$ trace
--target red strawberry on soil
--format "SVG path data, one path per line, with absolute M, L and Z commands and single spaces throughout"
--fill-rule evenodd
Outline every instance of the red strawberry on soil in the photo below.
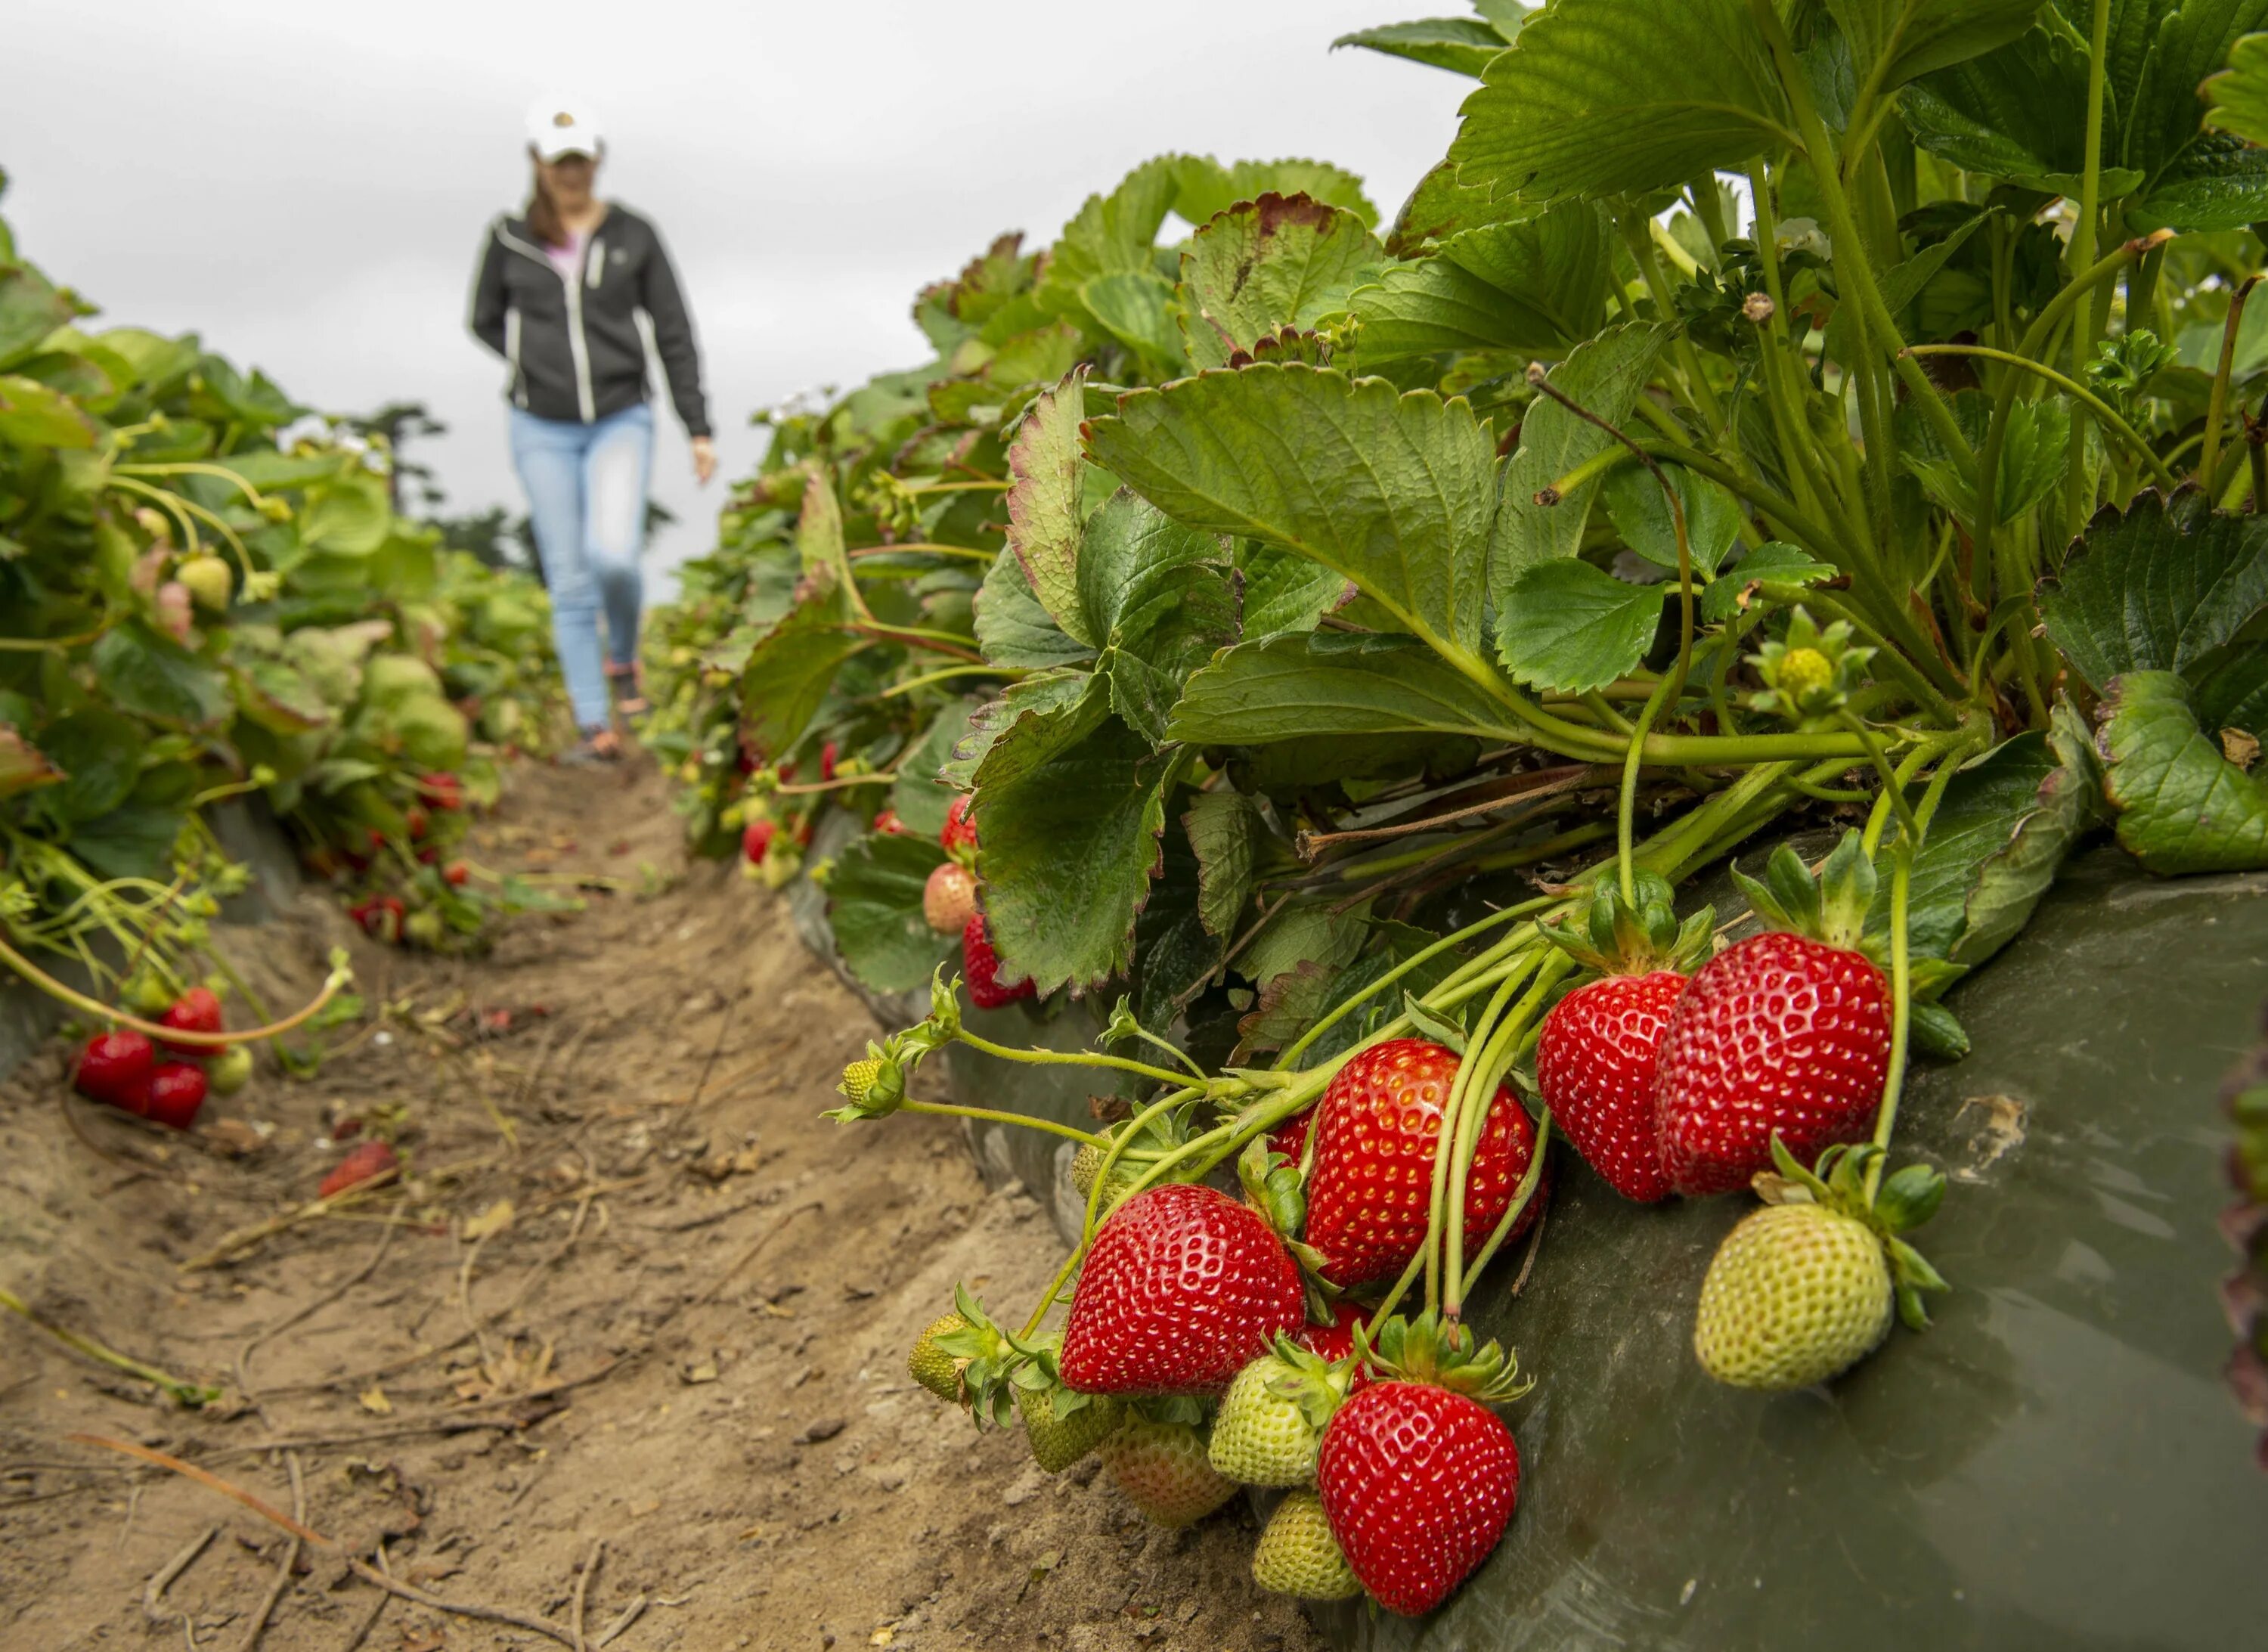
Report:
M 399 1162 L 391 1147 L 384 1142 L 373 1140 L 360 1143 L 348 1153 L 324 1177 L 319 1187 L 319 1197 L 328 1198 L 397 1167 Z
M 977 846 L 976 824 L 968 817 L 972 798 L 965 794 L 955 798 L 950 806 L 945 824 L 940 833 L 940 844 L 951 854 L 965 851 L 972 854 Z
M 223 1008 L 216 994 L 202 985 L 189 988 L 166 1009 L 159 1018 L 163 1026 L 188 1032 L 217 1033 L 224 1029 Z M 163 1048 L 178 1057 L 200 1058 L 219 1054 L 219 1047 L 166 1040 Z
M 1714 913 L 1705 907 L 1679 925 L 1669 885 L 1656 874 L 1638 872 L 1629 901 L 1610 881 L 1600 883 L 1584 919 L 1544 928 L 1546 938 L 1602 977 L 1579 987 L 1553 1007 L 1541 1029 L 1535 1056 L 1536 1088 L 1556 1123 L 1585 1160 L 1619 1193 L 1639 1202 L 1658 1202 L 1672 1191 L 1660 1157 L 1653 1096 L 1656 1058 L 1670 1010 L 1687 985 L 1687 969 L 1707 955 Z
M 1423 1316 L 1405 1330 L 1394 1321 L 1381 1331 L 1381 1361 L 1392 1376 L 1363 1388 L 1340 1406 L 1324 1432 L 1318 1457 L 1317 1487 L 1328 1523 L 1355 1575 L 1381 1605 L 1400 1615 L 1418 1616 L 1441 1604 L 1495 1547 L 1516 1504 L 1521 1462 L 1511 1430 L 1482 1400 L 1510 1399 L 1523 1390 L 1494 1344 L 1473 1353 L 1469 1331 Z M 1428 1380 L 1403 1380 L 1420 1371 Z
M 91 1099 L 135 1112 L 140 1112 L 157 1059 L 151 1039 L 138 1031 L 122 1030 L 97 1035 L 88 1040 L 75 1069 L 72 1081 L 80 1093 Z
M 761 864 L 767 854 L 777 831 L 776 822 L 768 818 L 749 822 L 742 832 L 741 847 L 744 860 L 750 865 Z
M 1059 1357 L 1064 1382 L 1081 1391 L 1123 1395 L 1219 1394 L 1247 1363 L 1268 1349 L 1277 1333 L 1295 1331 L 1304 1320 L 1303 1288 L 1297 1265 L 1281 1240 L 1252 1209 L 1207 1186 L 1169 1184 L 1152 1188 L 1122 1204 L 1099 1228 L 1073 1294 Z
M 1655 1073 L 1655 1116 L 1664 1163 L 1675 1191 L 1690 1196 L 1735 1191 L 1773 1165 L 1770 1145 L 1776 1132 L 1799 1162 L 1813 1163 L 1828 1146 L 1867 1138 L 1881 1099 L 1890 1047 L 1890 994 L 1881 970 L 1857 947 L 1874 886 L 1874 869 L 1852 831 L 1829 858 L 1815 882 L 1793 851 L 1783 844 L 1770 864 L 1764 885 L 1735 874 L 1768 931 L 1727 948 L 1698 971 L 1670 1013 Z
M 998 979 L 1000 966 L 998 955 L 989 935 L 983 913 L 970 915 L 962 932 L 964 973 L 971 999 L 979 1009 L 992 1009 L 1035 995 L 1035 984 L 1027 978 L 1014 984 L 1002 984 Z
M 208 1080 L 203 1069 L 189 1062 L 172 1061 L 158 1064 L 152 1072 L 143 1106 L 138 1110 L 145 1118 L 176 1130 L 189 1130 L 208 1094 Z
M 1442 1045 L 1406 1038 L 1388 1041 L 1355 1054 L 1336 1073 L 1315 1111 L 1315 1139 L 1307 1190 L 1305 1243 L 1323 1256 L 1322 1276 L 1336 1285 L 1350 1286 L 1395 1275 L 1419 1251 L 1427 1232 L 1436 1141 L 1461 1058 Z M 1472 1163 L 1466 1195 L 1466 1232 L 1486 1235 L 1506 1213 L 1535 1151 L 1535 1127 L 1508 1087 L 1498 1086 Z M 1541 1205 L 1532 1200 L 1521 1222 L 1525 1228 Z

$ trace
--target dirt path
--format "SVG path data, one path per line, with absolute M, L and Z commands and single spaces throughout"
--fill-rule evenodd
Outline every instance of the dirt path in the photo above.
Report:
M 586 1646 L 659 1648 L 1313 1647 L 1302 1618 L 1249 1584 L 1250 1518 L 1241 1504 L 1185 1534 L 1147 1529 L 1090 1463 L 1056 1481 L 1030 1468 L 1016 1435 L 978 1435 L 908 1381 L 902 1354 L 962 1276 L 1004 1301 L 1032 1298 L 1059 1253 L 1046 1220 L 1020 1193 L 985 1191 L 952 1124 L 909 1117 L 850 1132 L 818 1118 L 843 1060 L 871 1030 L 860 1005 L 796 943 L 781 905 L 724 867 L 685 863 L 659 780 L 644 764 L 619 777 L 528 770 L 477 851 L 495 867 L 602 873 L 626 881 L 573 918 L 523 918 L 486 960 L 441 961 L 353 944 L 374 1021 L 309 1084 L 263 1073 L 182 1141 L 76 1103 L 66 1123 L 59 1051 L 0 1087 L 0 1277 L 50 1316 L 183 1375 L 249 1390 L 236 1414 L 180 1412 L 0 1316 L 0 1644 L 11 1648 L 247 1647 L 271 1588 L 281 1591 L 258 1646 L 270 1652 L 411 1652 L 554 1644 L 541 1634 L 384 1597 L 335 1553 L 309 1549 L 287 1575 L 288 1539 L 274 1526 L 199 1486 L 64 1441 L 79 1430 L 178 1454 L 286 1510 L 299 1498 L 306 1523 L 436 1597 L 547 1619 L 572 1636 L 579 1592 Z M 227 1234 L 305 1200 L 343 1150 L 328 1139 L 340 1120 L 395 1120 L 414 1174 L 405 1192 L 268 1239 L 216 1267 L 182 1270 Z M 307 992 L 344 919 L 316 896 L 232 951 L 280 1000 Z M 211 1531 L 160 1591 L 154 1582 Z

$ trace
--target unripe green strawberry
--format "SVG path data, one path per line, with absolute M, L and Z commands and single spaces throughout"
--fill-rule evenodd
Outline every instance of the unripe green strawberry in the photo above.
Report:
M 1045 1472 L 1057 1474 L 1089 1456 L 1123 1420 L 1120 1403 L 1108 1397 L 1090 1397 L 1086 1404 L 1064 1417 L 1057 1414 L 1057 1390 L 1016 1388 L 1014 1398 L 1035 1463 Z
M 175 578 L 188 589 L 196 607 L 216 613 L 225 611 L 229 605 L 234 579 L 227 564 L 217 556 L 206 552 L 183 560 L 175 569 Z
M 875 1080 L 880 1071 L 881 1064 L 879 1059 L 870 1058 L 850 1062 L 844 1067 L 840 1086 L 842 1092 L 854 1106 L 865 1102 L 872 1091 Z
M 215 1095 L 229 1095 L 242 1088 L 251 1076 L 254 1063 L 251 1052 L 245 1045 L 232 1045 L 210 1062 L 208 1071 L 210 1088 Z
M 1312 1484 L 1322 1430 L 1309 1417 L 1295 1390 L 1303 1381 L 1301 1372 L 1288 1361 L 1273 1353 L 1262 1355 L 1241 1369 L 1220 1403 L 1209 1449 L 1209 1461 L 1218 1472 L 1241 1484 L 1265 1486 L 1296 1486 Z
M 1100 1454 L 1114 1481 L 1150 1523 L 1170 1529 L 1190 1525 L 1227 1501 L 1237 1491 L 1235 1484 L 1217 1473 L 1208 1463 L 1205 1441 L 1195 1427 L 1186 1423 L 1154 1421 L 1138 1413 L 1131 1415 L 1100 1446 Z
M 1343 1600 L 1360 1595 L 1361 1589 L 1330 1530 L 1316 1492 L 1304 1489 L 1292 1492 L 1277 1508 L 1259 1540 L 1253 1559 L 1253 1579 L 1265 1590 L 1307 1600 Z
M 1083 1198 L 1090 1196 L 1104 1155 L 1104 1149 L 1087 1144 L 1076 1150 L 1070 1169 L 1071 1179 L 1077 1192 Z M 1123 1162 L 1114 1166 L 1100 1205 L 1100 1213 L 1108 1214 L 1131 1187 L 1135 1178 L 1128 1173 Z
M 1834 667 L 1823 653 L 1812 647 L 1793 647 L 1783 655 L 1779 662 L 1779 686 L 1785 693 L 1800 702 L 1828 687 L 1834 676 Z
M 959 1312 L 946 1314 L 931 1324 L 917 1339 L 909 1356 L 908 1370 L 916 1382 L 942 1399 L 957 1404 L 961 1400 L 961 1371 L 964 1362 L 938 1346 L 937 1339 L 941 1335 L 965 1328 L 968 1323 Z
M 1824 1382 L 1866 1357 L 1888 1334 L 1893 1307 L 1893 1283 L 1881 1238 L 1862 1221 L 1815 1204 L 1791 1203 L 1766 1206 L 1742 1219 L 1719 1247 L 1702 1287 L 1694 1340 L 1696 1353 L 1709 1375 L 1729 1385 L 1773 1391 L 1793 1390 Z

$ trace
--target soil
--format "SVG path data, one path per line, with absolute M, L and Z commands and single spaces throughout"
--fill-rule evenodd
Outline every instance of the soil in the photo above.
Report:
M 614 879 L 573 916 L 521 916 L 485 958 L 446 959 L 379 947 L 351 934 L 335 898 L 311 889 L 284 920 L 218 943 L 272 1002 L 305 1001 L 333 944 L 349 945 L 369 1014 L 327 1035 L 334 1051 L 312 1082 L 261 1071 L 184 1139 L 68 1097 L 59 1044 L 0 1085 L 0 1277 L 47 1319 L 229 1396 L 194 1412 L 0 1314 L 0 1645 L 27 1649 L 175 1647 L 388 1652 L 559 1644 L 660 1649 L 1198 1646 L 1291 1652 L 1319 1645 L 1296 1608 L 1249 1582 L 1254 1519 L 1242 1500 L 1186 1532 L 1148 1528 L 1090 1460 L 1056 1479 L 1037 1471 L 1015 1432 L 980 1434 L 908 1380 L 904 1352 L 961 1280 L 1001 1304 L 1033 1301 L 1061 1256 L 1050 1223 L 1020 1190 L 985 1188 L 955 1123 L 913 1117 L 848 1128 L 819 1118 L 843 1063 L 873 1029 L 861 1004 L 796 942 L 784 903 L 729 867 L 686 861 L 660 778 L 644 763 L 600 776 L 527 766 L 474 846 L 486 866 Z M 351 1145 L 351 1124 L 396 1139 L 409 1171 L 403 1183 L 205 1261 L 230 1234 L 298 1209 Z M 306 1545 L 206 1485 L 65 1438 L 81 1432 L 166 1451 L 298 1518 L 335 1546 Z M 388 1596 L 349 1568 L 354 1555 L 438 1601 L 549 1620 L 559 1636 Z

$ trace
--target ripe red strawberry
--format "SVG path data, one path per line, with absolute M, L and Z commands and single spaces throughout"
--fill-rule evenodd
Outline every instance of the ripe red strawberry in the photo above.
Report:
M 372 1139 L 360 1143 L 351 1150 L 327 1174 L 319 1186 L 319 1197 L 327 1198 L 397 1167 L 399 1162 L 388 1144 Z
M 1655 1118 L 1665 1167 L 1675 1191 L 1690 1196 L 1734 1191 L 1771 1165 L 1771 1141 L 1777 1132 L 1796 1160 L 1811 1164 L 1827 1147 L 1867 1137 L 1882 1095 L 1890 1047 L 1890 995 L 1881 970 L 1850 944 L 1859 938 L 1874 887 L 1873 870 L 1853 831 L 1830 857 L 1816 884 L 1793 850 L 1783 844 L 1768 869 L 1769 887 L 1741 879 L 1755 909 L 1774 928 L 1728 948 L 1699 970 L 1670 1012 L 1655 1071 Z
M 973 853 L 978 844 L 976 823 L 968 818 L 972 797 L 963 794 L 955 798 L 950 806 L 945 824 L 940 833 L 940 844 L 950 853 L 965 850 Z
M 223 1008 L 216 994 L 203 985 L 190 987 L 158 1017 L 164 1026 L 189 1032 L 217 1033 L 224 1029 Z M 163 1047 L 178 1057 L 203 1058 L 219 1053 L 219 1047 L 166 1040 Z
M 748 822 L 742 834 L 741 845 L 744 859 L 750 865 L 761 864 L 767 854 L 777 831 L 776 822 L 767 817 Z
M 398 941 L 401 935 L 406 907 L 398 896 L 386 896 L 371 897 L 349 908 L 350 915 L 371 937 L 389 942 Z
M 468 865 L 463 861 L 452 861 L 444 869 L 445 879 L 452 887 L 461 887 L 467 883 L 470 875 Z
M 1282 1155 L 1295 1169 L 1300 1164 L 1318 1108 L 1310 1107 L 1278 1125 L 1267 1138 L 1270 1154 Z
M 1684 990 L 1690 969 L 1708 953 L 1714 913 L 1705 907 L 1679 924 L 1669 884 L 1655 873 L 1635 872 L 1629 900 L 1611 881 L 1596 887 L 1587 913 L 1577 921 L 1544 926 L 1545 937 L 1602 978 L 1580 987 L 1553 1006 L 1540 1031 L 1535 1057 L 1536 1087 L 1554 1121 L 1593 1168 L 1623 1196 L 1642 1202 L 1658 1201 L 1670 1192 L 1655 1124 L 1653 1088 L 1656 1057 L 1670 1007 Z
M 976 887 L 974 875 L 966 867 L 950 859 L 933 867 L 925 882 L 923 898 L 924 916 L 932 929 L 944 935 L 965 931 L 976 910 Z
M 1370 1383 L 1340 1407 L 1322 1435 L 1316 1482 L 1326 1518 L 1354 1575 L 1381 1605 L 1398 1614 L 1416 1617 L 1439 1606 L 1495 1547 L 1517 1501 L 1519 1453 L 1511 1431 L 1496 1414 L 1470 1397 L 1427 1384 L 1397 1380 Z
M 202 1068 L 188 1062 L 172 1061 L 158 1064 L 151 1073 L 144 1105 L 138 1110 L 143 1117 L 172 1128 L 186 1131 L 190 1128 L 208 1094 L 208 1079 Z
M 1655 1058 L 1672 1007 L 1687 987 L 1687 977 L 1664 970 L 1643 975 L 1609 975 L 1580 988 L 1557 1003 L 1545 1019 L 1536 1047 L 1535 1070 L 1538 1095 L 1578 1153 L 1620 1194 L 1640 1203 L 1661 1200 L 1671 1191 L 1655 1127 L 1653 1095 Z
M 1099 1228 L 1073 1294 L 1059 1356 L 1064 1382 L 1082 1391 L 1123 1395 L 1219 1394 L 1247 1363 L 1268 1349 L 1277 1333 L 1295 1331 L 1305 1318 L 1300 1270 L 1281 1239 L 1250 1209 L 1209 1186 L 1168 1184 L 1154 1187 L 1123 1203 Z
M 909 830 L 894 808 L 885 808 L 875 815 L 872 823 L 872 830 L 880 835 L 898 836 L 909 835 Z
M 1000 966 L 998 955 L 987 932 L 984 915 L 973 912 L 962 931 L 964 973 L 971 999 L 978 1008 L 990 1009 L 1035 995 L 1035 984 L 1027 978 L 1014 984 L 1002 984 L 998 978 Z
M 90 1099 L 139 1113 L 157 1061 L 151 1040 L 139 1031 L 125 1030 L 99 1034 L 90 1038 L 82 1051 L 73 1074 L 74 1087 Z
M 823 743 L 820 758 L 821 778 L 822 782 L 830 782 L 836 778 L 838 748 L 836 741 L 829 741 Z
M 427 836 L 431 824 L 429 813 L 422 805 L 412 803 L 405 812 L 405 819 L 409 837 L 414 841 L 421 841 Z
M 1339 1068 L 1317 1108 L 1304 1240 L 1323 1257 L 1322 1276 L 1341 1287 L 1394 1276 L 1418 1252 L 1427 1233 L 1434 1157 L 1442 1115 L 1461 1058 L 1438 1044 L 1407 1038 L 1388 1041 L 1358 1053 Z M 1466 1195 L 1466 1232 L 1487 1235 L 1504 1215 L 1535 1152 L 1535 1126 L 1508 1088 L 1498 1086 L 1472 1163 Z M 1541 1205 L 1532 1200 L 1520 1224 L 1525 1228 Z
M 434 771 L 423 778 L 417 784 L 418 795 L 432 808 L 446 811 L 456 811 L 462 808 L 461 782 L 457 775 L 449 771 Z

